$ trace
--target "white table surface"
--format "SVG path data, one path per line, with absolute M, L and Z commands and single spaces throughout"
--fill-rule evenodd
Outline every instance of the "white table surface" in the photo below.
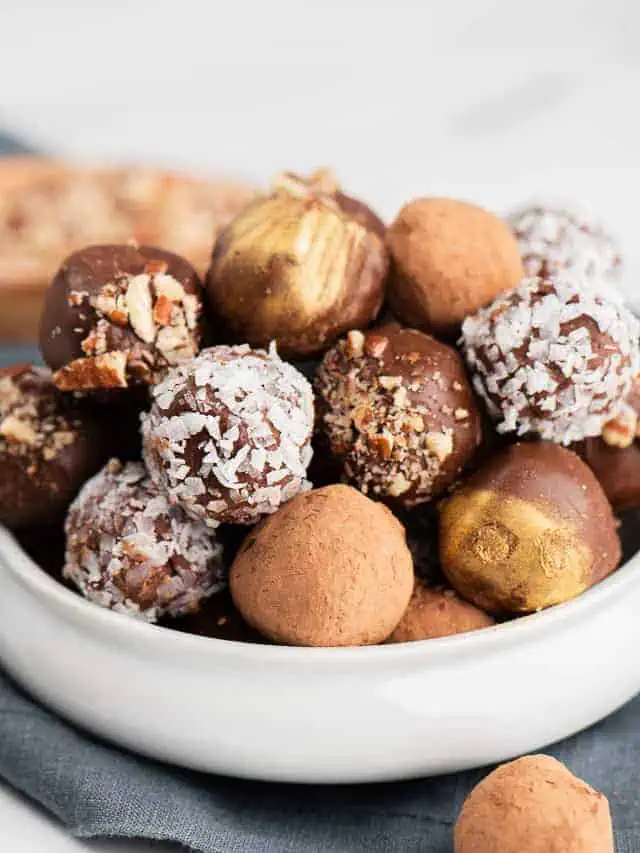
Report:
M 628 263 L 627 289 L 640 294 L 640 242 L 637 237 L 640 182 L 638 96 L 640 92 L 640 4 L 635 0 L 461 0 L 447 4 L 425 0 L 241 0 L 165 3 L 158 0 L 121 2 L 0 0 L 0 126 L 22 134 L 39 147 L 90 160 L 157 162 L 202 171 L 222 169 L 265 179 L 283 167 L 304 170 L 331 164 L 351 193 L 365 197 L 385 216 L 392 217 L 404 200 L 420 194 L 444 194 L 468 198 L 500 211 L 531 197 L 574 200 L 596 212 L 620 237 Z M 18 853 L 81 853 L 88 845 L 72 840 L 51 820 L 8 789 L 0 786 L 0 849 Z M 93 850 L 128 853 L 153 849 L 145 844 L 95 842 Z

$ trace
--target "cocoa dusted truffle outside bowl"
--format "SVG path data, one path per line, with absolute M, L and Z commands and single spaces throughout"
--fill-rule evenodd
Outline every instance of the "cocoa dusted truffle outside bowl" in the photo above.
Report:
M 3 665 L 29 692 L 78 726 L 136 752 L 198 770 L 264 780 L 315 783 L 339 783 L 393 780 L 454 771 L 509 759 L 572 734 L 610 714 L 640 690 L 640 557 L 634 555 L 613 575 L 568 604 L 474 633 L 405 644 L 347 648 L 299 648 L 252 644 L 201 637 L 143 623 L 91 604 L 61 585 L 33 563 L 8 532 L 0 528 L 0 658 Z M 636 516 L 622 526 L 627 555 L 640 545 Z

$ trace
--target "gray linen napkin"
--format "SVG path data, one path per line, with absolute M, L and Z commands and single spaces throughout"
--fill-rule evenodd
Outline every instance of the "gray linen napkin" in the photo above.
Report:
M 0 674 L 0 776 L 55 814 L 76 837 L 134 837 L 178 842 L 203 853 L 406 853 L 450 853 L 452 824 L 466 794 L 484 773 L 478 771 L 439 778 L 391 784 L 322 787 L 256 783 L 203 775 L 174 769 L 110 747 L 76 730 L 26 697 L 10 680 Z M 640 699 L 634 701 L 603 723 L 549 750 L 612 800 L 618 853 L 640 852 L 640 798 L 637 769 L 640 758 Z

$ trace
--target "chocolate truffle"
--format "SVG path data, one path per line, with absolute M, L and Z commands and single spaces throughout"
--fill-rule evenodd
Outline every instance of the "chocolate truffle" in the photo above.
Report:
M 459 489 L 439 506 L 441 564 L 445 575 L 459 594 L 485 611 L 501 613 L 528 613 L 571 599 L 611 573 L 619 563 L 621 552 L 615 521 L 608 501 L 594 475 L 575 453 L 550 442 L 518 443 L 502 451 L 482 467 Z
M 179 507 L 170 505 L 166 496 L 152 483 L 142 463 L 129 463 L 123 467 L 117 460 L 112 460 L 102 471 L 87 483 L 69 509 L 66 524 L 67 545 L 63 576 L 74 584 L 87 599 L 102 606 L 153 623 L 163 616 L 177 617 L 196 611 L 202 601 L 225 585 L 221 547 L 210 530 L 200 522 L 192 521 Z
M 636 379 L 624 407 L 613 420 L 607 423 L 603 429 L 601 437 L 589 438 L 573 447 L 595 474 L 614 509 L 618 511 L 640 508 L 640 380 Z
M 515 286 L 524 274 L 518 246 L 508 226 L 489 212 L 466 202 L 437 198 L 422 198 L 410 202 L 402 208 L 387 234 L 387 244 L 391 252 L 392 266 L 388 289 L 388 298 L 394 314 L 407 324 L 441 335 L 455 335 L 467 315 L 490 303 L 498 294 Z
M 221 523 L 251 524 L 275 510 L 283 503 L 310 486 L 306 479 L 306 470 L 311 458 L 311 436 L 313 428 L 313 395 L 309 383 L 294 367 L 280 360 L 274 348 L 267 352 L 243 345 L 234 347 L 222 346 L 206 349 L 195 359 L 171 370 L 163 381 L 153 388 L 151 412 L 142 418 L 143 454 L 152 478 L 168 495 L 171 502 L 180 504 L 189 515 L 213 527 Z
M 637 321 L 619 300 L 611 298 L 612 291 L 589 281 L 564 276 L 549 280 L 534 278 L 524 280 L 518 288 L 497 298 L 491 305 L 465 320 L 462 329 L 462 343 L 468 363 L 474 375 L 474 387 L 484 398 L 500 433 L 536 433 L 543 438 L 566 444 L 600 434 L 604 426 L 622 407 L 640 367 Z
M 574 775 L 559 761 L 547 755 L 529 755 L 498 767 L 476 786 L 466 799 L 454 829 L 454 853 L 614 853 L 614 838 L 609 804 L 605 796 Z
M 343 459 L 345 476 L 366 494 L 406 507 L 428 501 L 452 483 L 477 449 L 481 439 L 480 418 L 461 358 L 454 349 L 419 331 L 390 326 L 364 332 L 353 330 L 326 354 L 317 375 L 316 386 L 319 414 L 319 429 L 325 434 L 334 455 Z
M 106 439 L 97 421 L 73 401 L 65 399 L 52 384 L 48 369 L 22 364 L 0 370 L 0 492 L 0 522 L 14 529 L 52 524 L 62 519 L 69 504 L 85 481 L 97 471 L 104 462 L 107 454 Z
M 341 193 L 335 180 L 328 172 L 319 172 L 306 179 L 287 173 L 278 178 L 271 194 L 257 199 L 235 218 L 218 237 L 207 279 L 207 294 L 214 314 L 241 340 L 256 346 L 265 346 L 275 339 L 280 351 L 288 356 L 305 356 L 321 351 L 346 330 L 366 326 L 377 316 L 382 304 L 389 257 L 384 242 L 384 225 L 364 204 Z
M 569 271 L 581 279 L 586 278 L 597 280 L 608 277 L 613 281 L 621 271 L 621 259 L 619 250 L 613 238 L 605 232 L 599 224 L 582 214 L 552 206 L 532 205 L 511 213 L 507 221 L 513 230 L 521 252 L 526 275 L 548 277 Z
M 495 620 L 486 613 L 473 605 L 459 598 L 453 590 L 444 588 L 431 588 L 417 580 L 409 605 L 400 622 L 389 638 L 388 642 L 400 643 L 445 637 L 489 627 L 495 624 Z
M 297 496 L 248 535 L 231 568 L 230 587 L 233 599 L 245 620 L 270 639 L 286 644 L 306 646 L 342 646 L 375 644 L 384 641 L 395 628 L 408 604 L 413 586 L 413 568 L 402 526 L 387 508 L 370 500 L 347 485 L 333 485 Z
M 44 359 L 55 372 L 53 381 L 62 390 L 119 389 L 154 383 L 166 367 L 194 356 L 199 350 L 201 336 L 202 286 L 194 268 L 181 257 L 158 248 L 130 245 L 90 246 L 68 257 L 53 280 L 47 296 L 41 327 L 41 349 Z

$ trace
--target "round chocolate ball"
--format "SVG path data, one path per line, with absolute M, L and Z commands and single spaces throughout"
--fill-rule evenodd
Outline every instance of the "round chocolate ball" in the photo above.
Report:
M 441 335 L 455 335 L 465 317 L 491 302 L 498 294 L 515 286 L 524 273 L 518 246 L 508 226 L 489 212 L 466 202 L 439 198 L 421 198 L 410 202 L 402 208 L 387 234 L 387 244 L 391 252 L 392 264 L 388 288 L 388 298 L 394 314 L 405 323 Z
M 620 511 L 640 508 L 640 379 L 636 379 L 628 396 L 624 407 L 613 420 L 607 423 L 603 429 L 601 437 L 588 438 L 572 447 L 593 471 L 614 509 Z
M 476 390 L 483 397 L 500 433 L 537 434 L 543 438 L 565 444 L 600 434 L 605 424 L 619 412 L 640 368 L 639 324 L 619 300 L 611 298 L 611 291 L 585 279 L 558 277 L 552 280 L 536 278 L 525 279 L 519 287 L 495 300 L 491 305 L 465 320 L 462 329 L 462 343 Z
M 386 507 L 370 500 L 348 485 L 333 485 L 297 496 L 248 535 L 231 568 L 230 587 L 233 599 L 245 620 L 268 638 L 281 643 L 304 646 L 342 646 L 375 644 L 384 641 L 397 625 L 410 599 L 414 579 L 412 561 L 401 524 Z
M 495 625 L 495 621 L 492 617 L 472 604 L 459 598 L 453 590 L 444 588 L 432 588 L 417 580 L 409 605 L 400 622 L 389 638 L 388 642 L 395 643 L 408 642 L 445 637 L 477 630 Z
M 594 475 L 575 453 L 551 442 L 518 443 L 500 452 L 480 469 L 459 489 L 439 505 L 440 543 L 441 564 L 446 577 L 460 595 L 482 609 L 497 613 L 528 613 L 571 599 L 608 575 L 617 567 L 621 554 L 620 542 L 610 505 Z
M 559 761 L 547 755 L 529 755 L 498 767 L 475 787 L 465 801 L 454 830 L 454 853 L 596 853 L 614 853 L 614 838 L 609 804 L 605 796 L 574 775 Z
M 64 398 L 52 384 L 50 371 L 24 363 L 0 370 L 0 494 L 0 522 L 14 529 L 53 524 L 61 520 L 69 504 L 85 481 L 99 469 L 108 454 L 105 435 L 96 419 L 72 400 Z
M 619 275 L 621 268 L 621 256 L 615 241 L 599 224 L 586 215 L 554 206 L 532 205 L 516 211 L 506 219 L 513 230 L 521 252 L 526 275 L 546 277 L 570 271 L 580 278 L 588 278 L 599 280 L 608 276 L 612 281 Z
M 275 339 L 280 351 L 288 356 L 305 356 L 321 351 L 347 329 L 366 326 L 376 317 L 383 302 L 388 255 L 384 242 L 384 224 L 364 204 L 343 194 L 334 178 L 328 172 L 319 172 L 307 179 L 291 174 L 280 175 L 271 194 L 257 199 L 236 217 L 218 237 L 207 277 L 207 294 L 213 312 L 237 338 L 254 346 L 265 346 Z
M 368 495 L 406 507 L 428 501 L 452 483 L 474 454 L 481 440 L 481 419 L 460 357 L 454 349 L 419 331 L 390 326 L 365 332 L 351 331 L 327 353 L 317 374 L 318 428 L 324 434 L 333 454 L 342 460 L 346 477 Z
M 214 527 L 221 523 L 250 524 L 273 512 L 283 503 L 310 486 L 305 476 L 311 457 L 311 438 L 313 427 L 313 395 L 309 383 L 295 368 L 280 359 L 274 349 L 267 352 L 242 345 L 233 347 L 223 346 L 206 349 L 195 359 L 171 370 L 163 381 L 153 388 L 151 411 L 142 418 L 143 454 L 152 478 L 167 494 L 171 502 L 180 504 L 188 514 Z
M 193 267 L 181 257 L 159 248 L 126 244 L 90 246 L 71 255 L 64 261 L 48 292 L 41 325 L 41 351 L 46 362 L 54 371 L 54 382 L 62 390 L 118 389 L 154 383 L 167 367 L 194 356 L 199 350 L 202 331 L 202 285 Z
M 167 498 L 150 479 L 143 465 L 137 462 L 124 465 L 113 459 L 102 471 L 87 483 L 69 509 L 65 528 L 67 539 L 63 576 L 74 584 L 88 600 L 127 615 L 153 622 L 164 616 L 176 617 L 195 612 L 205 598 L 224 587 L 226 582 L 222 561 L 222 549 L 211 531 L 202 523 L 191 520 L 179 507 L 170 505 Z

